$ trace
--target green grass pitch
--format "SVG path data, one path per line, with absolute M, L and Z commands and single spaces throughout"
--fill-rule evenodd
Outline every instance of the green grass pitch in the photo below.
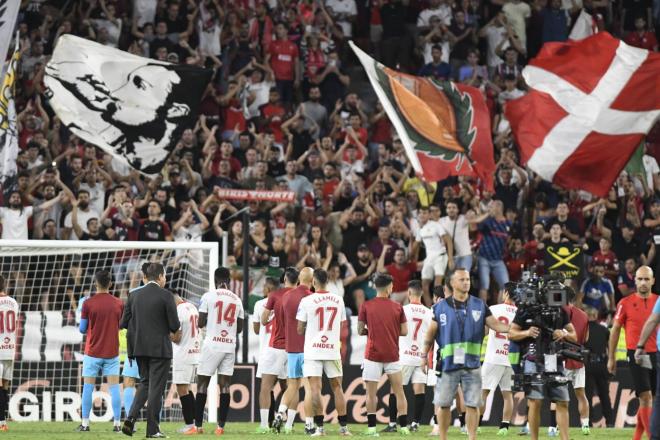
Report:
M 71 422 L 27 422 L 21 423 L 9 422 L 9 432 L 0 432 L 0 439 L 53 440 L 85 439 L 94 440 L 128 438 L 122 434 L 112 433 L 112 423 L 92 423 L 90 432 L 81 433 L 74 431 L 78 424 Z M 221 437 L 228 440 L 237 439 L 244 440 L 258 438 L 287 438 L 291 436 L 279 435 L 255 435 L 256 423 L 227 423 L 225 435 Z M 573 440 L 605 439 L 610 440 L 629 440 L 632 436 L 633 430 L 629 428 L 623 429 L 591 429 L 591 436 L 583 436 L 578 428 L 573 428 L 569 437 Z M 183 425 L 180 423 L 162 423 L 161 428 L 171 438 L 215 438 L 213 432 L 216 427 L 212 424 L 205 424 L 206 434 L 191 437 L 178 434 L 177 429 Z M 529 439 L 529 436 L 518 436 L 519 427 L 513 427 L 510 431 L 508 437 L 499 437 L 495 435 L 497 430 L 495 427 L 482 428 L 482 433 L 478 435 L 478 439 L 499 440 L 506 438 L 513 440 L 518 439 Z M 418 433 L 414 433 L 407 438 L 429 439 L 430 427 L 424 426 Z M 338 424 L 326 424 L 326 437 L 338 437 Z M 296 423 L 292 436 L 298 438 L 305 438 L 303 423 Z M 137 422 L 138 432 L 134 434 L 133 438 L 140 439 L 145 438 L 145 422 Z M 353 436 L 360 437 L 367 425 L 350 425 Z M 449 439 L 468 439 L 453 426 L 449 432 Z M 388 439 L 401 438 L 396 434 L 381 434 L 380 438 Z M 540 438 L 549 439 L 546 428 L 541 428 Z M 386 425 L 379 425 L 380 430 Z

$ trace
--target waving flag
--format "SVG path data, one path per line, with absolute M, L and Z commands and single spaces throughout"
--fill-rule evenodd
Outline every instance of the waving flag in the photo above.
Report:
M 599 32 L 598 25 L 596 19 L 589 13 L 583 9 L 582 9 L 573 26 L 571 31 L 569 35 L 569 39 L 576 41 L 584 39 Z
M 493 189 L 493 175 L 495 168 L 490 128 L 490 119 L 484 98 L 478 89 L 460 84 L 409 75 L 392 70 L 375 61 L 351 42 L 351 46 L 363 65 L 373 87 L 389 118 L 401 139 L 408 157 L 416 173 L 426 181 L 438 181 L 454 175 L 476 176 L 481 179 L 487 188 Z
M 21 2 L 18 0 L 0 0 L 0 64 L 1 66 L 4 62 L 11 43 Z M 0 73 L 0 80 L 2 80 L 2 76 Z
M 19 150 L 17 126 L 17 118 L 14 99 L 16 79 L 20 57 L 19 43 L 17 37 L 15 51 L 9 63 L 0 92 L 0 185 L 3 195 L 12 189 L 13 183 L 17 173 L 17 159 Z
M 146 174 L 155 174 L 160 171 L 185 129 L 193 127 L 196 121 L 199 102 L 212 73 L 208 70 L 185 65 L 175 65 L 144 58 L 71 35 L 64 35 L 59 38 L 51 59 L 46 67 L 45 82 L 50 105 L 63 123 L 77 136 L 99 147 L 125 163 Z
M 523 70 L 523 76 L 531 90 L 526 96 L 508 103 L 506 113 L 519 146 L 523 162 L 543 178 L 565 188 L 585 190 L 600 196 L 605 196 L 621 170 L 660 115 L 660 55 L 629 46 L 604 31 L 578 42 L 555 43 L 545 44 L 538 56 Z

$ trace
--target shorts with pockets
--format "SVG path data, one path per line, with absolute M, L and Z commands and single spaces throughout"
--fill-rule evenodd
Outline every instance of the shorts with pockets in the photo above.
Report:
M 443 408 L 450 408 L 460 384 L 463 393 L 464 401 L 466 406 L 472 408 L 477 408 L 481 406 L 482 402 L 482 392 L 481 373 L 480 368 L 470 369 L 462 369 L 447 371 L 443 371 L 436 384 L 434 392 L 434 405 Z
M 124 377 L 128 377 L 138 379 L 140 378 L 139 373 L 138 364 L 136 359 L 132 359 L 126 358 L 124 361 L 122 374 Z
M 427 380 L 427 374 L 423 370 L 422 366 L 415 366 L 403 365 L 401 370 L 402 372 L 402 382 L 404 386 L 405 386 L 412 382 L 414 384 L 426 384 Z
M 512 383 L 512 376 L 514 373 L 512 367 L 508 366 L 488 363 L 485 362 L 481 367 L 482 389 L 491 391 L 494 390 L 499 386 L 501 391 L 511 391 Z

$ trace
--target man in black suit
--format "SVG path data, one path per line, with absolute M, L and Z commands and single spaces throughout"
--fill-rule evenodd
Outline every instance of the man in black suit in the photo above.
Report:
M 129 298 L 122 317 L 121 328 L 127 328 L 127 347 L 128 357 L 137 359 L 140 377 L 140 382 L 132 405 L 122 428 L 124 434 L 132 436 L 136 419 L 144 405 L 148 400 L 147 419 L 147 438 L 166 438 L 159 430 L 159 416 L 173 353 L 170 336 L 180 328 L 174 297 L 169 291 L 163 288 L 166 282 L 165 272 L 162 264 L 152 263 L 146 269 L 145 277 L 147 281 L 146 285 L 133 291 Z

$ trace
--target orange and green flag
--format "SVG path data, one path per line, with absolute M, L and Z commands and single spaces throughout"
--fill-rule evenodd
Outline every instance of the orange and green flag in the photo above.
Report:
M 350 42 L 352 48 L 361 62 L 379 99 L 403 144 L 407 155 L 416 173 L 426 181 L 439 181 L 451 176 L 461 175 L 478 177 L 487 189 L 492 190 L 495 167 L 489 112 L 484 97 L 479 89 L 461 84 L 404 74 L 388 68 L 379 63 Z

